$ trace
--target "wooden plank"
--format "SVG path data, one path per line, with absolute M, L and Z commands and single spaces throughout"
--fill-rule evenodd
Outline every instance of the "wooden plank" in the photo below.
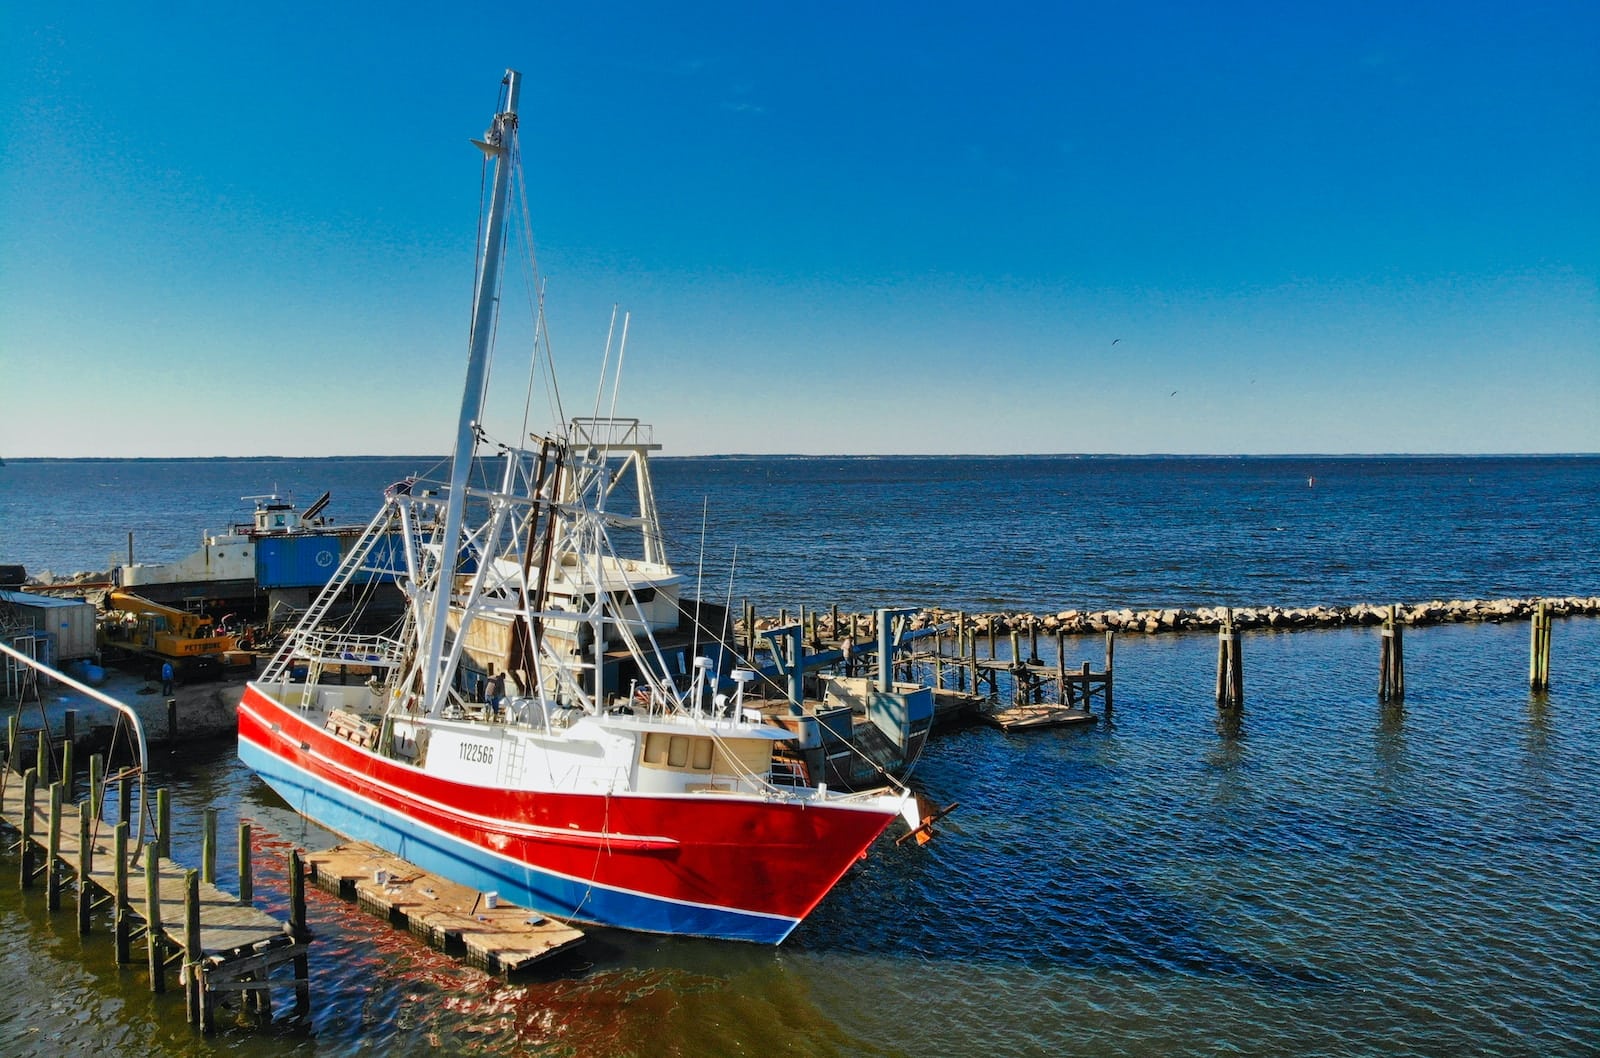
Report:
M 207 973 L 219 983 L 234 979 L 243 974 L 269 971 L 287 961 L 307 955 L 309 950 L 307 945 L 290 943 L 259 953 L 230 960 L 208 967 Z M 254 986 L 260 986 L 263 982 L 254 982 Z

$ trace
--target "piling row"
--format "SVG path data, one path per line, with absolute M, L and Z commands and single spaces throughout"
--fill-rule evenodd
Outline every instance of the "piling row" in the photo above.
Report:
M 894 663 L 898 677 L 931 685 L 935 693 L 935 724 L 973 718 L 991 720 L 999 726 L 1053 726 L 1096 719 L 1090 710 L 1091 698 L 1102 695 L 1107 718 L 1111 714 L 1113 625 L 1146 633 L 1214 629 L 1219 634 L 1215 696 L 1218 709 L 1236 716 L 1244 705 L 1244 665 L 1240 632 L 1246 629 L 1286 629 L 1381 624 L 1378 699 L 1385 703 L 1404 700 L 1404 627 L 1453 622 L 1531 619 L 1530 687 L 1538 693 L 1549 690 L 1552 617 L 1600 614 L 1600 597 L 1568 597 L 1556 599 L 1518 599 L 1283 610 L 1221 607 L 1214 610 L 1119 611 L 1085 615 L 1070 610 L 1050 617 L 1031 614 L 977 614 L 935 609 L 916 612 L 902 629 Z M 873 653 L 877 629 L 874 615 L 842 613 L 836 604 L 825 611 L 799 609 L 798 623 L 811 650 L 807 664 L 860 663 Z M 1099 629 L 1107 636 L 1105 671 L 1094 673 L 1086 661 L 1077 672 L 1065 669 L 1066 638 Z M 775 620 L 761 620 L 747 600 L 735 631 L 753 656 L 763 630 L 793 625 L 786 610 Z M 1056 638 L 1056 665 L 1044 665 L 1039 656 L 1040 635 L 1049 633 Z M 978 643 L 987 641 L 987 656 L 980 656 Z M 1009 655 L 1002 657 L 1000 643 L 1009 642 Z
M 298 1012 L 309 1010 L 309 963 L 301 854 L 295 849 L 290 860 L 291 921 L 285 924 L 252 906 L 247 895 L 236 899 L 213 885 L 214 860 L 202 870 L 189 869 L 169 858 L 171 815 L 158 809 L 156 838 L 142 846 L 131 844 L 127 774 L 117 779 L 121 815 L 113 828 L 104 817 L 104 766 L 97 756 L 90 761 L 90 797 L 82 804 L 67 803 L 67 783 L 57 780 L 41 790 L 38 768 L 17 775 L 12 757 L 0 774 L 0 820 L 18 832 L 19 884 L 26 889 L 44 883 L 47 910 L 59 911 L 65 884 L 76 883 L 78 933 L 89 934 L 96 910 L 110 912 L 117 965 L 132 964 L 134 943 L 142 938 L 152 991 L 165 992 L 170 971 L 175 970 L 184 990 L 189 1020 L 208 1033 L 215 1028 L 215 1007 L 223 994 L 240 993 L 246 1010 L 269 1013 L 271 987 L 294 986 Z M 293 963 L 292 979 L 273 978 L 275 968 Z M 241 861 L 241 892 L 249 894 L 247 859 Z M 214 845 L 215 812 L 207 811 L 207 835 Z

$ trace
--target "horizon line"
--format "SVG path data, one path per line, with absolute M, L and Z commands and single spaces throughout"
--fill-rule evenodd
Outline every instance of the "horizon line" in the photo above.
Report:
M 653 455 L 652 460 L 693 459 L 1090 459 L 1113 458 L 1130 459 L 1273 459 L 1304 458 L 1344 459 L 1383 458 L 1600 458 L 1600 451 L 1387 451 L 1355 452 L 1308 451 L 1302 452 L 1131 452 L 900 453 L 748 452 Z M 256 454 L 251 455 L 49 456 L 14 456 L 0 459 L 0 468 L 10 463 L 77 462 L 199 462 L 222 461 L 282 461 L 336 459 L 371 460 L 446 460 L 449 454 L 364 454 L 294 455 Z

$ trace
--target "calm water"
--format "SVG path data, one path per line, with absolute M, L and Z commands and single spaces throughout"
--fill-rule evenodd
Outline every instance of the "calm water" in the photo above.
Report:
M 1600 593 L 1600 457 L 1438 458 L 926 458 L 660 458 L 653 464 L 663 520 L 676 566 L 700 578 L 704 597 L 747 597 L 764 608 L 801 605 L 940 605 L 974 610 L 1273 604 L 1299 605 Z M 334 495 L 328 512 L 338 521 L 366 522 L 381 502 L 382 487 L 410 474 L 443 474 L 436 457 L 366 459 L 54 462 L 14 461 L 0 468 L 0 561 L 63 574 L 107 568 L 126 559 L 129 532 L 139 561 L 170 561 L 197 548 L 202 530 L 248 519 L 252 506 L 239 497 L 278 491 L 305 505 L 326 489 Z
M 1528 626 L 1439 627 L 1408 633 L 1407 702 L 1391 709 L 1375 703 L 1377 635 L 1370 631 L 1245 635 L 1247 712 L 1238 730 L 1219 727 L 1211 701 L 1215 644 L 1208 636 L 1121 639 L 1115 723 L 1089 731 L 1010 736 L 979 727 L 935 738 L 915 777 L 937 800 L 962 804 L 928 848 L 881 847 L 780 950 L 599 933 L 564 970 L 509 986 L 426 950 L 334 899 L 312 893 L 314 1007 L 310 1021 L 197 1038 L 183 1022 L 180 996 L 150 997 L 142 971 L 115 969 L 105 933 L 78 940 L 70 911 L 48 916 L 41 895 L 17 892 L 14 854 L 0 856 L 0 1054 L 375 1055 L 379 1054 L 728 1055 L 1600 1054 L 1600 879 L 1600 620 L 1557 621 L 1551 693 L 1526 691 Z M 733 592 L 764 605 L 914 603 L 1022 609 L 1244 602 L 1302 603 L 1599 592 L 1600 460 L 661 460 L 656 476 L 680 566 L 693 571 L 701 548 L 701 496 L 709 497 L 706 594 L 726 592 L 729 557 L 739 547 Z M 60 571 L 101 567 L 133 528 L 143 559 L 176 555 L 274 481 L 304 501 L 332 487 L 338 515 L 364 517 L 355 495 L 427 466 L 406 460 L 143 464 L 15 464 L 0 468 L 0 560 Z M 257 902 L 280 904 L 282 850 L 331 840 L 292 815 L 235 762 L 226 741 L 169 766 L 180 806 L 220 806 L 228 830 L 243 813 L 262 831 Z M 1099 643 L 1069 644 L 1069 660 L 1098 659 Z M 177 851 L 193 860 L 198 835 L 184 834 Z

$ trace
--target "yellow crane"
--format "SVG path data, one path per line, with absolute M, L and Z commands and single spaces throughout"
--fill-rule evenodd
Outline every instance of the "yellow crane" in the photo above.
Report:
M 180 672 L 207 667 L 200 659 L 210 659 L 213 664 L 220 664 L 223 655 L 238 649 L 237 637 L 227 634 L 217 634 L 213 622 L 209 617 L 158 603 L 132 593 L 118 590 L 110 592 L 100 628 L 103 645 L 146 656 L 171 661 Z

